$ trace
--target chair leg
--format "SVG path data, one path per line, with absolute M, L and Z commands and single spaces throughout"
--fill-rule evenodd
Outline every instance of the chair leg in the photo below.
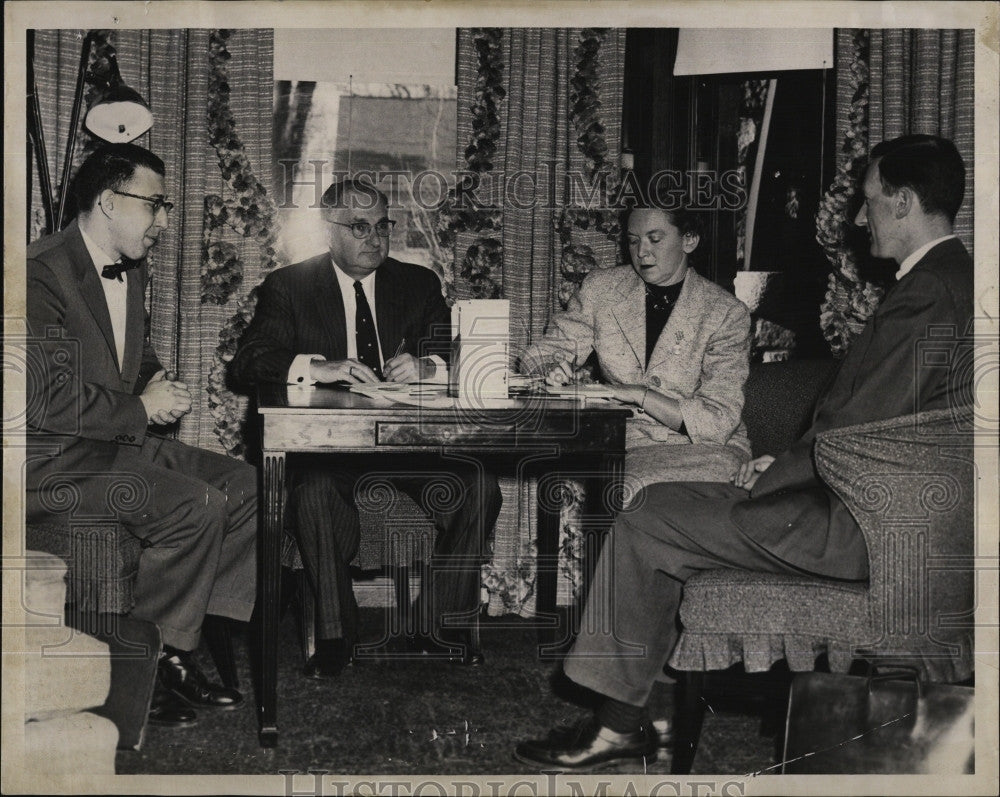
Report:
M 232 639 L 232 632 L 230 622 L 227 618 L 206 615 L 203 626 L 203 633 L 213 662 L 225 687 L 236 689 L 240 686 L 236 670 Z
M 674 751 L 671 769 L 672 774 L 690 774 L 698 744 L 704 717 L 705 705 L 702 695 L 704 680 L 704 673 L 696 671 L 682 673 L 677 683 L 677 693 L 674 728 Z

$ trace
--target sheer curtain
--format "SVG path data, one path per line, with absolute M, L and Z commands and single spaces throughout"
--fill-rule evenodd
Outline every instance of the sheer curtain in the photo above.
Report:
M 233 313 L 239 295 L 223 306 L 201 302 L 204 196 L 224 193 L 224 182 L 208 136 L 209 30 L 135 30 L 110 31 L 123 80 L 147 99 L 154 116 L 153 129 L 134 143 L 150 148 L 165 161 L 167 192 L 176 204 L 168 230 L 150 256 L 151 278 L 147 290 L 152 342 L 164 366 L 176 370 L 193 392 L 193 409 L 178 425 L 179 440 L 221 451 L 205 390 L 208 372 L 218 341 L 217 332 Z M 259 179 L 270 186 L 273 40 L 271 30 L 233 30 L 229 40 L 230 103 L 241 139 Z M 58 192 L 82 44 L 86 31 L 36 31 L 35 70 L 48 158 L 54 186 Z M 246 266 L 243 284 L 247 290 L 262 279 L 254 242 L 245 242 L 232 234 Z M 36 175 L 32 192 L 33 238 L 41 233 L 44 220 Z M 74 169 L 94 143 L 81 131 Z
M 966 163 L 967 181 L 965 199 L 955 222 L 955 231 L 971 253 L 973 249 L 974 153 L 975 96 L 974 65 L 975 32 L 970 30 L 876 29 L 870 31 L 870 87 L 869 118 L 870 144 L 911 133 L 934 134 L 953 140 Z

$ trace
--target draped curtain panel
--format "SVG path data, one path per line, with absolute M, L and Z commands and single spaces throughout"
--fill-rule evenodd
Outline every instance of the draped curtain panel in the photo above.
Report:
M 206 397 L 207 376 L 218 342 L 217 332 L 233 313 L 237 300 L 263 277 L 255 244 L 229 234 L 246 266 L 242 290 L 225 305 L 201 303 L 201 272 L 205 194 L 225 194 L 225 184 L 208 134 L 209 30 L 203 29 L 182 30 L 117 30 L 110 34 L 124 82 L 139 92 L 148 102 L 155 118 L 152 130 L 134 142 L 152 150 L 165 161 L 167 192 L 176 204 L 168 230 L 150 256 L 151 279 L 147 289 L 151 339 L 164 366 L 176 371 L 193 393 L 193 411 L 178 423 L 178 438 L 190 444 L 221 451 Z M 230 105 L 255 173 L 266 186 L 271 184 L 271 129 L 273 82 L 273 33 L 269 30 L 237 30 L 229 38 Z M 55 185 L 59 185 L 84 31 L 38 31 L 36 35 L 35 68 L 48 158 Z M 31 216 L 39 233 L 43 223 L 40 194 L 34 185 Z M 75 165 L 80 163 L 88 147 L 87 136 L 81 133 Z
M 871 145 L 905 134 L 916 133 L 934 134 L 953 140 L 967 165 L 966 197 L 955 221 L 955 231 L 971 253 L 973 249 L 974 145 L 974 56 L 975 34 L 974 30 L 941 30 L 888 29 L 870 31 L 870 81 L 869 124 Z
M 50 172 L 53 191 L 57 202 L 61 184 L 79 63 L 85 31 L 63 30 L 58 31 L 40 30 L 35 33 L 34 60 L 36 89 L 41 117 L 47 163 Z M 35 240 L 43 234 L 46 222 L 38 178 L 37 160 L 31 162 L 31 206 L 29 216 L 29 240 Z M 76 153 L 71 172 L 77 167 L 83 158 L 84 142 L 82 136 L 77 142 Z
M 551 312 L 556 308 L 561 245 L 553 225 L 559 210 L 570 201 L 565 177 L 589 184 L 585 160 L 577 141 L 577 132 L 570 114 L 576 58 L 574 51 L 580 40 L 580 29 L 533 29 L 510 29 L 504 39 L 505 63 L 509 64 L 503 135 L 504 144 L 497 162 L 506 179 L 505 197 L 516 196 L 517 202 L 505 202 L 503 216 L 503 242 L 504 250 L 503 295 L 511 301 L 511 315 L 519 321 L 512 326 L 512 347 L 521 347 L 543 332 Z M 610 30 L 601 47 L 596 82 L 601 102 L 600 118 L 611 158 L 616 158 L 619 146 L 624 70 L 624 30 Z M 616 246 L 598 231 L 575 229 L 573 243 L 590 245 L 601 267 L 616 265 Z
M 562 207 L 568 202 L 567 176 L 589 185 L 585 156 L 579 146 L 571 108 L 581 29 L 504 29 L 502 37 L 503 86 L 506 96 L 499 104 L 500 132 L 490 184 L 495 197 L 502 198 L 502 274 L 494 274 L 511 306 L 511 348 L 514 355 L 543 331 L 558 301 L 562 249 L 555 225 Z M 535 523 L 536 484 L 534 479 L 500 479 L 506 505 L 497 524 L 493 561 L 486 569 L 485 579 L 491 612 L 531 613 L 534 601 Z M 594 85 L 601 102 L 599 115 L 610 159 L 616 160 L 619 152 L 624 70 L 625 30 L 607 30 L 599 51 Z M 477 81 L 477 58 L 472 31 L 458 31 L 458 168 L 467 168 L 463 152 L 473 136 L 472 113 Z M 563 578 L 559 587 L 563 595 L 579 581 L 573 528 L 578 525 L 578 501 L 570 501 L 561 521 L 565 532 L 561 541 Z M 615 266 L 617 246 L 599 231 L 573 229 L 573 244 L 591 246 L 599 267 Z M 476 237 L 471 233 L 459 233 L 456 243 L 456 263 Z M 457 277 L 457 298 L 472 296 L 467 281 Z

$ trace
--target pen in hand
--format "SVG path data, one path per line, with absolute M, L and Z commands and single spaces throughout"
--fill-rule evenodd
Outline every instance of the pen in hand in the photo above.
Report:
M 403 355 L 407 338 L 403 337 L 397 346 L 395 352 L 392 357 L 383 364 L 383 368 L 379 374 L 380 378 L 384 381 L 386 381 L 386 377 L 384 371 L 385 364 L 392 362 L 402 354 Z

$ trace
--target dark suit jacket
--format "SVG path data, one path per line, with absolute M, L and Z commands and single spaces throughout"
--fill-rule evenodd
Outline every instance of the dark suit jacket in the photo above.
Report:
M 810 572 L 851 579 L 866 577 L 867 550 L 862 535 L 846 507 L 819 479 L 812 456 L 816 435 L 827 430 L 919 412 L 968 404 L 973 394 L 971 369 L 960 353 L 962 337 L 972 334 L 973 268 L 969 253 L 956 238 L 934 246 L 886 295 L 883 301 L 851 347 L 825 396 L 818 403 L 810 430 L 763 473 L 752 490 L 751 499 L 737 504 L 732 511 L 732 518 L 746 535 L 781 559 Z M 923 358 L 922 351 L 935 350 L 934 357 Z
M 27 250 L 28 379 L 27 384 L 28 490 L 48 471 L 99 470 L 112 462 L 119 446 L 141 446 L 147 431 L 147 416 L 139 396 L 148 381 L 162 367 L 145 337 L 145 310 L 143 297 L 146 274 L 144 267 L 128 272 L 127 315 L 123 366 L 119 369 L 111 321 L 101 281 L 75 221 L 66 229 L 32 243 Z M 44 461 L 35 458 L 45 452 L 60 452 L 57 458 Z
M 294 357 L 299 354 L 319 354 L 332 361 L 347 357 L 346 323 L 342 296 L 329 253 L 325 253 L 272 272 L 258 290 L 258 301 L 253 319 L 242 337 L 230 368 L 233 379 L 244 386 L 262 382 L 285 382 Z M 375 312 L 381 346 L 387 360 L 405 337 L 405 351 L 416 356 L 439 355 L 447 362 L 450 339 L 450 312 L 441 293 L 440 280 L 427 268 L 389 258 L 377 269 L 375 281 Z

